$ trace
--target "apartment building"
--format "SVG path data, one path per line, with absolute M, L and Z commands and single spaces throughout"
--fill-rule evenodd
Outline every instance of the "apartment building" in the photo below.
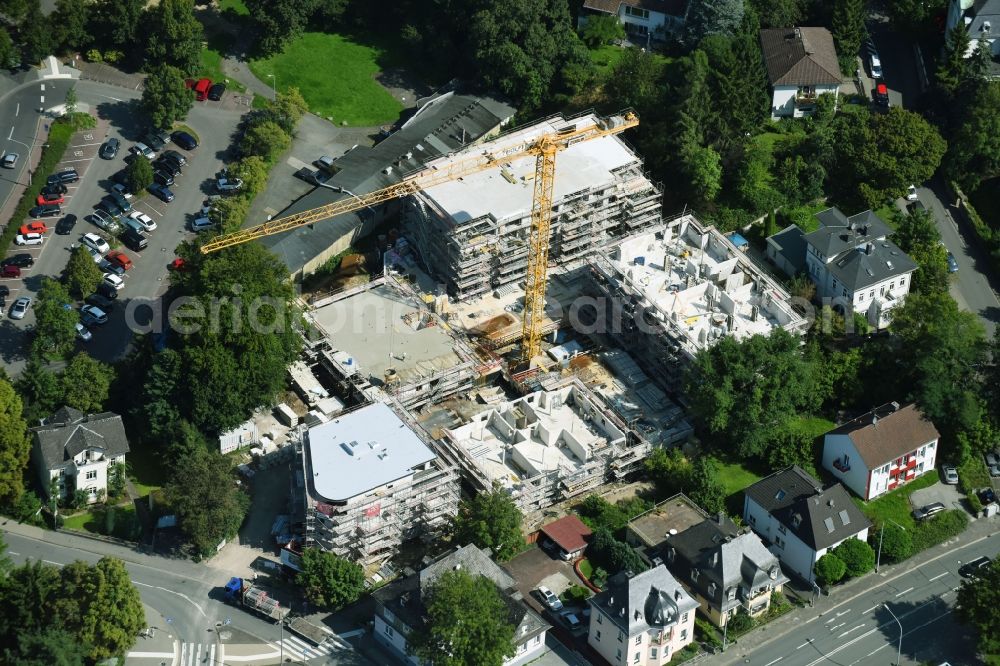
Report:
M 529 156 L 509 161 L 499 169 L 489 169 L 429 188 L 408 198 L 404 214 L 410 237 L 418 248 L 426 269 L 443 284 L 448 294 L 460 300 L 473 300 L 506 285 L 516 285 L 525 279 L 535 174 L 535 159 Z M 565 266 L 581 265 L 590 254 L 608 242 L 656 224 L 660 219 L 660 188 L 646 177 L 641 160 L 619 135 L 614 135 L 575 144 L 560 152 L 556 160 L 549 260 Z M 515 152 L 540 136 L 600 122 L 593 113 L 574 118 L 554 116 L 500 136 L 476 148 L 460 151 L 430 162 L 427 167 L 444 171 L 461 161 L 484 152 L 495 155 Z

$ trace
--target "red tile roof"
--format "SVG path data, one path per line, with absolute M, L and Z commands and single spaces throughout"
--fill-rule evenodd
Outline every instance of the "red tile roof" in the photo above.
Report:
M 898 403 L 890 403 L 858 417 L 837 427 L 828 434 L 843 434 L 849 437 L 869 470 L 879 467 L 919 448 L 932 441 L 938 440 L 940 436 L 933 423 L 926 418 L 913 403 L 899 408 Z
M 580 519 L 573 515 L 568 515 L 541 528 L 542 533 L 547 536 L 566 552 L 571 553 L 579 550 L 585 547 L 587 543 L 586 537 L 590 536 L 592 532 Z

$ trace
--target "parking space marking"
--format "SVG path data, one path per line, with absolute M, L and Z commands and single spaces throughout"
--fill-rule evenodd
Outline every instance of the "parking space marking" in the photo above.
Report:
M 101 142 L 91 142 L 93 143 L 75 144 L 70 147 L 76 148 L 81 147 L 96 146 L 101 145 Z
M 87 158 L 71 160 L 63 160 L 58 164 L 66 164 L 80 162 L 88 162 L 93 160 L 92 156 L 91 158 Z

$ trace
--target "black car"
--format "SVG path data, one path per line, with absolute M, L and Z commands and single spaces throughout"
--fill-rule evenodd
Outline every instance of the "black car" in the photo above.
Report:
M 139 252 L 147 247 L 148 241 L 144 235 L 132 228 L 128 228 L 120 237 L 124 245 L 135 252 Z
M 110 196 L 105 196 L 96 207 L 99 210 L 101 210 L 116 218 L 120 216 L 123 212 L 123 211 L 118 205 L 116 201 Z
M 112 311 L 114 308 L 114 304 L 112 300 L 98 293 L 93 293 L 84 300 L 87 304 L 95 306 L 107 313 Z
M 15 254 L 0 261 L 0 266 L 12 265 L 21 268 L 31 267 L 34 263 L 34 259 L 30 254 L 24 253 Z
M 162 168 L 161 165 L 169 165 L 179 173 L 184 165 L 184 163 L 172 156 L 162 156 L 153 164 L 154 168 Z
M 175 162 L 171 161 L 162 160 L 153 164 L 154 171 L 161 171 L 176 178 L 177 176 L 182 175 L 182 170 Z
M 207 96 L 209 100 L 216 101 L 220 101 L 222 97 L 226 90 L 226 84 L 219 82 L 212 85 L 208 92 Z
M 979 497 L 981 501 L 984 505 L 990 504 L 997 501 L 997 496 L 995 492 L 992 488 L 986 488 L 979 492 Z
M 198 142 L 190 133 L 183 131 L 175 131 L 172 135 L 173 142 L 185 150 L 194 150 L 199 146 Z
M 8 286 L 6 285 L 0 285 L 0 298 L 5 298 L 10 295 L 10 290 Z
M 102 144 L 99 153 L 101 158 L 108 160 L 113 159 L 118 153 L 120 146 L 120 141 L 116 138 L 112 137 Z
M 59 220 L 55 228 L 55 233 L 59 235 L 69 235 L 73 230 L 77 221 L 77 216 L 73 214 L 68 214 Z
M 48 176 L 47 180 L 47 184 L 60 183 L 71 183 L 79 181 L 79 173 L 74 169 L 67 169 Z
M 162 152 L 160 156 L 161 159 L 169 158 L 177 162 L 178 166 L 183 166 L 187 164 L 187 160 L 185 156 L 177 151 L 169 149 Z
M 158 183 L 153 183 L 146 189 L 152 194 L 161 200 L 167 203 L 171 202 L 174 198 L 174 194 L 166 187 Z
M 156 136 L 163 145 L 169 144 L 171 141 L 171 134 L 170 130 L 166 129 L 161 129 L 157 130 L 152 130 L 148 133 Z
M 122 169 L 111 176 L 110 179 L 112 182 L 128 186 L 128 177 L 126 169 Z
M 41 193 L 43 195 L 52 196 L 56 196 L 64 194 L 67 192 L 67 188 L 65 184 L 59 183 L 51 183 L 42 188 Z
M 981 556 L 971 561 L 966 563 L 960 567 L 958 571 L 961 576 L 967 578 L 975 578 L 980 572 L 982 570 L 990 565 L 992 561 L 988 556 Z
M 168 187 L 174 184 L 174 179 L 172 175 L 166 171 L 157 169 L 154 172 L 153 176 L 154 182 L 164 186 L 164 187 Z
M 913 510 L 911 513 L 914 519 L 918 521 L 922 521 L 946 510 L 945 504 L 939 502 L 935 502 Z
M 114 300 L 118 298 L 118 290 L 110 284 L 101 281 L 96 288 L 96 294 L 101 296 L 109 300 Z
M 156 133 L 148 133 L 142 137 L 142 142 L 144 143 L 155 152 L 159 152 L 165 145 Z
M 29 212 L 29 216 L 33 218 L 40 218 L 53 217 L 61 214 L 61 206 L 57 204 L 47 204 L 33 207 Z

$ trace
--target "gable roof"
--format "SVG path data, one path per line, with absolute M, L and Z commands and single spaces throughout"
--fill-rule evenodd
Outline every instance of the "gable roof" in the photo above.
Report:
M 621 5 L 629 6 L 676 17 L 684 17 L 688 6 L 688 0 L 585 0 L 583 8 L 589 10 L 618 15 Z
M 542 527 L 541 531 L 567 553 L 578 551 L 587 545 L 587 539 L 592 533 L 591 529 L 586 526 L 576 515 L 568 515 Z
M 677 623 L 683 614 L 697 609 L 699 604 L 678 582 L 663 564 L 635 575 L 625 571 L 612 576 L 603 590 L 588 600 L 590 605 L 599 609 L 610 618 L 612 622 L 631 636 L 650 629 L 670 627 Z
M 990 26 L 989 37 L 996 38 L 1000 35 L 1000 0 L 976 0 L 973 4 L 964 14 L 968 21 L 967 30 L 971 38 L 978 38 L 983 31 L 984 23 L 989 22 Z
M 764 61 L 772 86 L 783 85 L 839 85 L 843 79 L 832 37 L 828 29 L 817 27 L 803 27 L 799 28 L 777 28 L 760 30 L 760 38 Z
M 871 523 L 851 499 L 846 490 L 839 482 L 823 490 L 821 483 L 799 467 L 794 465 L 762 479 L 745 490 L 746 495 L 771 515 L 782 525 L 815 551 L 832 546 L 870 527 Z
M 931 421 L 925 418 L 914 403 L 899 408 L 898 403 L 888 403 L 841 425 L 830 431 L 827 435 L 846 435 L 850 438 L 859 454 L 869 470 L 882 466 L 932 441 L 939 439 L 940 435 Z
M 123 424 L 120 415 L 108 412 L 98 414 L 86 415 L 75 409 L 63 407 L 41 425 L 31 429 L 35 439 L 44 464 L 48 470 L 61 468 L 69 461 L 87 449 L 101 450 L 107 459 L 123 455 L 130 450 Z
M 795 223 L 791 225 L 767 238 L 767 242 L 772 245 L 781 256 L 794 268 L 795 272 L 802 272 L 805 268 L 806 245 L 805 234 Z
M 847 217 L 838 208 L 829 208 L 814 215 L 820 224 L 818 229 L 805 235 L 805 241 L 825 257 L 833 257 L 847 250 L 855 249 L 868 243 L 884 239 L 892 233 L 891 228 L 870 210 Z

